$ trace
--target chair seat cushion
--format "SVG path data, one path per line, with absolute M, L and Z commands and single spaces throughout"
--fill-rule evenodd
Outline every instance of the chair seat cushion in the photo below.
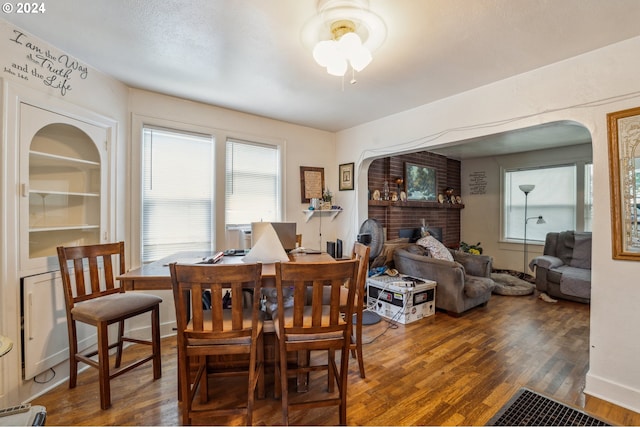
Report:
M 206 338 L 196 338 L 188 337 L 187 341 L 188 345 L 216 345 L 251 344 L 251 335 L 246 336 L 236 337 Z M 203 311 L 203 327 L 205 331 L 211 331 L 212 327 L 212 313 L 210 309 Z M 252 326 L 252 309 L 243 309 L 243 328 L 250 330 Z M 225 331 L 231 332 L 232 328 L 231 310 L 223 310 L 223 327 Z M 263 312 L 259 313 L 258 334 L 262 333 L 263 327 L 263 321 L 264 317 Z M 193 328 L 192 321 L 190 321 L 187 326 L 186 333 L 192 332 Z
M 298 341 L 321 340 L 338 339 L 344 336 L 342 331 L 308 334 L 288 334 L 286 338 L 290 341 Z M 293 326 L 293 308 L 289 308 L 284 310 L 285 324 L 285 328 Z M 312 307 L 307 305 L 304 309 L 304 327 L 311 327 L 311 313 Z M 323 306 L 322 325 L 329 325 L 329 316 L 330 306 Z M 280 339 L 279 326 L 279 317 L 274 320 L 276 334 Z M 346 325 L 346 322 L 342 319 L 340 319 L 340 325 Z
M 591 290 L 591 270 L 587 269 L 570 267 L 567 267 L 562 270 L 562 275 L 560 281 L 560 289 L 562 293 L 573 296 L 583 298 L 590 298 Z
M 467 275 L 465 276 L 464 291 L 467 297 L 472 298 L 476 298 L 491 293 L 495 287 L 495 282 L 489 278 Z
M 162 302 L 162 298 L 150 294 L 135 292 L 126 292 L 113 294 L 89 300 L 76 304 L 71 311 L 74 318 L 81 321 L 87 321 L 95 323 L 100 322 L 108 322 L 122 318 L 133 312 L 143 312 L 148 309 L 150 309 Z

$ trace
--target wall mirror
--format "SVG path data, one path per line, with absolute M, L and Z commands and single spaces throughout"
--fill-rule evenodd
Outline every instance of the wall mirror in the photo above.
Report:
M 613 259 L 630 260 L 640 261 L 640 107 L 611 113 L 607 115 L 608 129 L 611 200 Z

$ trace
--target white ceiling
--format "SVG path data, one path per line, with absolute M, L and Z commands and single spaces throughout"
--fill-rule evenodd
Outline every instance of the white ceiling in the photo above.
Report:
M 154 91 L 324 130 L 338 131 L 377 119 L 640 35 L 640 0 L 370 0 L 370 9 L 385 20 L 388 35 L 385 42 L 373 55 L 374 61 L 359 74 L 355 86 L 329 75 L 314 62 L 310 51 L 301 41 L 302 28 L 316 13 L 316 0 L 57 0 L 46 2 L 46 13 L 33 15 L 3 14 L 3 18 L 93 67 L 133 87 Z

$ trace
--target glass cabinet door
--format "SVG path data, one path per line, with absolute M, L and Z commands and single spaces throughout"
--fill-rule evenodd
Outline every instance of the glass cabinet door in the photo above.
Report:
M 23 103 L 20 108 L 21 172 L 21 261 L 23 270 L 47 265 L 47 270 L 57 269 L 56 247 L 95 244 L 102 242 L 105 211 L 104 198 L 106 182 L 107 136 L 104 128 Z

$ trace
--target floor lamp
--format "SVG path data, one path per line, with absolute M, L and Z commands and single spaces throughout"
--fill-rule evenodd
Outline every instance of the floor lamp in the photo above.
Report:
M 524 272 L 526 273 L 526 269 L 527 265 L 526 263 L 528 256 L 528 247 L 526 237 L 526 231 L 528 220 L 537 218 L 536 224 L 545 224 L 546 222 L 542 216 L 540 215 L 541 216 L 536 216 L 528 218 L 525 221 L 525 227 L 524 248 L 524 256 L 525 268 Z
M 527 226 L 528 220 L 532 219 L 537 218 L 537 224 L 544 224 L 545 222 L 542 216 L 527 217 L 528 201 L 528 195 L 535 187 L 535 185 L 523 185 L 525 184 L 519 186 L 520 190 L 524 192 L 525 196 L 525 209 L 524 216 L 525 220 L 524 227 L 524 247 L 523 270 L 523 274 L 527 275 L 527 260 L 528 256 L 527 233 Z

